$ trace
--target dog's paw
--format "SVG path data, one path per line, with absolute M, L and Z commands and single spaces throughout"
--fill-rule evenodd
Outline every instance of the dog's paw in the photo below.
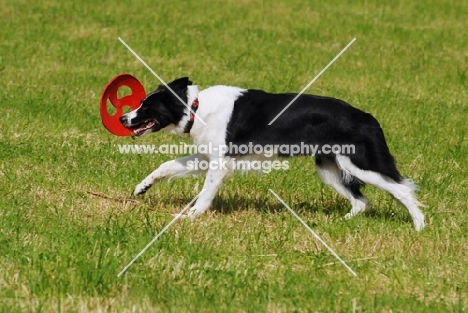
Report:
M 187 215 L 188 215 L 188 218 L 192 219 L 192 220 L 197 218 L 201 216 L 206 210 L 201 209 L 194 207 L 192 207 Z
M 415 217 L 417 218 L 413 218 L 413 219 L 414 226 L 417 232 L 421 231 L 425 226 L 424 215 L 420 214 L 422 215 Z
M 344 219 L 348 220 L 354 217 L 356 215 L 354 214 L 350 212 L 351 213 L 347 213 L 344 217 Z
M 142 183 L 140 184 L 139 184 L 135 187 L 134 194 L 136 196 L 144 194 L 151 186 L 152 185 L 146 185 Z
M 190 217 L 186 214 L 174 213 L 175 214 L 170 214 L 175 218 L 182 219 L 186 219 Z
M 192 207 L 187 214 L 175 213 L 171 215 L 174 217 L 176 217 L 180 219 L 194 219 L 202 214 L 197 208 L 193 207 Z
M 194 207 L 193 206 L 187 214 L 175 213 L 171 214 L 173 217 L 181 219 L 190 219 L 192 220 L 201 216 L 205 211 L 206 210 L 201 210 Z

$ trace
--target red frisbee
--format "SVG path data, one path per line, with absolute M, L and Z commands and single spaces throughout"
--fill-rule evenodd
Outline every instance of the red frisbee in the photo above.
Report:
M 100 109 L 100 114 L 102 122 L 105 128 L 112 133 L 118 136 L 128 136 L 132 135 L 132 131 L 126 128 L 120 123 L 119 119 L 123 114 L 123 108 L 127 106 L 134 110 L 140 106 L 140 102 L 145 98 L 146 94 L 144 87 L 136 78 L 129 74 L 120 74 L 113 78 L 105 87 L 101 96 Z M 124 86 L 130 87 L 132 94 L 118 98 L 118 89 Z M 116 109 L 115 114 L 111 115 L 108 111 L 107 104 L 108 100 Z

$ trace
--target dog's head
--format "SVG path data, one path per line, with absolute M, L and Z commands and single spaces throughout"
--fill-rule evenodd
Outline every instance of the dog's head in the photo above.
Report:
M 147 133 L 156 132 L 172 124 L 177 125 L 186 114 L 186 107 L 174 94 L 174 93 L 187 104 L 187 89 L 192 83 L 186 76 L 175 80 L 166 86 L 160 86 L 153 92 L 148 94 L 141 102 L 140 107 L 122 116 L 119 120 L 123 126 L 133 131 L 133 136 L 141 136 Z

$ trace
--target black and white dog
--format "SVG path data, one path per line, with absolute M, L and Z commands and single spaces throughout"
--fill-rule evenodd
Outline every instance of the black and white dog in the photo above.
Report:
M 402 177 L 396 167 L 394 159 L 390 153 L 380 126 L 374 117 L 338 99 L 301 94 L 284 113 L 272 124 L 268 125 L 298 94 L 273 94 L 262 91 L 226 86 L 214 86 L 201 91 L 186 77 L 175 80 L 166 86 L 162 86 L 146 96 L 139 108 L 120 117 L 122 125 L 132 130 L 135 136 L 139 136 L 162 129 L 177 134 L 189 133 L 195 146 L 201 145 L 224 146 L 231 144 L 241 145 L 250 143 L 258 145 L 305 144 L 323 145 L 328 144 L 353 144 L 355 149 L 353 154 L 336 153 L 316 155 L 316 168 L 324 183 L 330 186 L 351 202 L 352 209 L 345 217 L 350 218 L 365 210 L 368 201 L 359 190 L 366 184 L 371 184 L 389 193 L 409 211 L 417 231 L 425 227 L 424 216 L 418 207 L 422 206 L 414 194 L 416 187 L 411 181 Z M 157 181 L 185 175 L 206 173 L 203 192 L 189 212 L 187 216 L 193 218 L 200 216 L 209 208 L 224 178 L 233 172 L 233 168 L 194 169 L 187 165 L 196 160 L 220 160 L 218 150 L 205 153 L 198 153 L 180 158 L 164 163 L 135 187 L 134 195 L 144 194 Z M 246 154 L 237 157 L 254 159 L 261 156 Z M 225 161 L 235 157 L 227 152 L 222 157 Z M 199 118 L 194 119 L 194 110 Z

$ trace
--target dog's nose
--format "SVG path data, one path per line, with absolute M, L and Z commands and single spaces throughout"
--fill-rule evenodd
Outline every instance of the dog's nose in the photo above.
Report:
M 126 124 L 127 119 L 126 116 L 121 116 L 119 119 L 119 120 L 121 123 L 122 124 Z

